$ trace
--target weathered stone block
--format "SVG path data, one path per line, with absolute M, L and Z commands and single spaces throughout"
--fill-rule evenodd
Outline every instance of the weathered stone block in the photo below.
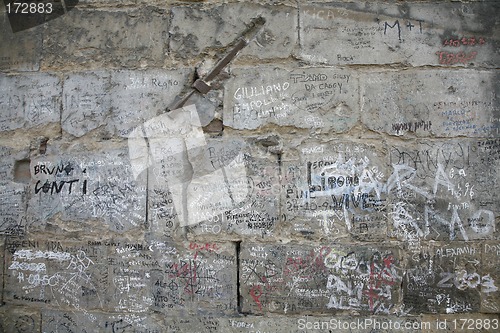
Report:
M 498 187 L 499 177 L 498 172 L 499 166 L 495 151 L 498 150 L 496 140 L 480 139 L 472 140 L 416 141 L 412 145 L 400 144 L 390 145 L 388 149 L 389 164 L 392 169 L 386 185 L 390 204 L 388 210 L 390 226 L 390 235 L 418 247 L 420 240 L 428 239 L 443 240 L 461 240 L 496 239 L 497 235 L 495 218 L 498 214 L 497 208 L 499 203 L 498 193 L 490 189 Z
M 0 74 L 0 131 L 9 131 L 19 129 L 26 129 L 45 125 L 52 123 L 59 122 L 61 110 L 61 83 L 57 76 L 45 73 L 38 73 L 31 75 L 19 75 L 13 76 Z
M 13 32 L 6 12 L 4 12 L 4 6 L 3 2 L 0 6 L 0 31 L 3 31 L 0 35 L 0 45 L 5 46 L 0 48 L 0 70 L 5 71 L 38 71 L 40 66 L 40 62 L 42 47 L 42 29 L 39 27 L 37 28 L 16 33 Z
M 166 112 L 166 108 L 171 104 L 187 82 L 190 69 L 170 70 L 157 69 L 153 70 L 130 71 L 126 70 L 114 72 L 102 71 L 73 73 L 68 75 L 64 81 L 63 100 L 62 126 L 64 130 L 71 134 L 79 137 L 99 127 L 103 127 L 107 135 L 115 135 L 126 137 L 134 127 L 150 120 L 159 114 Z
M 247 3 L 234 3 L 210 7 L 186 6 L 177 6 L 172 9 L 173 14 L 171 31 L 170 48 L 172 53 L 181 58 L 195 57 L 207 51 L 208 48 L 219 48 L 232 42 L 244 32 L 252 20 L 259 16 L 266 19 L 265 25 L 255 38 L 253 42 L 241 51 L 241 55 L 255 56 L 261 59 L 276 58 L 288 58 L 297 44 L 297 24 L 296 9 L 285 6 L 263 6 Z
M 18 236 L 23 235 L 26 231 L 26 212 L 27 192 L 27 188 L 24 184 L 8 183 L 0 183 L 0 234 Z
M 362 109 L 362 122 L 371 130 L 397 136 L 407 136 L 411 134 L 421 137 L 437 136 L 442 137 L 455 137 L 459 136 L 478 137 L 498 137 L 500 133 L 500 124 L 497 112 L 500 102 L 496 96 L 498 77 L 494 72 L 486 71 L 444 71 L 421 70 L 417 71 L 390 72 L 365 75 L 361 81 Z
M 5 283 L 4 264 L 4 260 L 0 260 L 0 282 L 1 280 L 0 289 L 0 299 L 1 305 L 4 305 L 4 287 Z M 5 245 L 5 239 L 1 239 L 0 242 L 0 252 L 2 255 L 4 259 L 5 257 L 5 248 L 4 243 Z M 2 308 L 0 305 L 0 309 Z
M 156 243 L 155 247 L 161 255 L 159 270 L 150 270 L 150 281 L 151 295 L 153 303 L 151 309 L 157 311 L 170 314 L 186 314 L 212 315 L 216 314 L 223 315 L 234 314 L 237 309 L 237 267 L 235 247 L 234 243 L 212 243 L 193 242 L 180 245 L 165 243 Z
M 132 313 L 110 313 L 79 311 L 62 311 L 44 310 L 42 313 L 42 332 L 51 333 L 55 333 L 65 331 L 77 333 L 96 332 L 112 333 L 117 332 L 152 333 L 164 332 L 163 318 L 158 318 L 158 315 L 150 313 L 146 314 Z
M 105 298 L 102 281 L 106 267 L 106 253 L 97 248 L 88 246 L 81 242 L 63 242 L 50 240 L 9 238 L 6 244 L 6 259 L 5 263 L 6 273 L 6 282 L 10 287 L 4 291 L 6 301 L 10 303 L 41 307 L 51 306 L 58 307 L 67 307 L 71 309 L 88 308 L 99 308 L 105 306 Z
M 110 132 L 122 137 L 128 137 L 136 126 L 146 124 L 155 124 L 158 115 L 165 114 L 167 108 L 179 94 L 189 79 L 190 69 L 186 69 L 170 70 L 160 70 L 160 69 L 140 71 L 135 71 L 123 70 L 112 73 L 112 88 L 109 93 L 109 99 L 111 102 L 111 116 L 107 124 Z
M 195 313 L 208 315 L 213 313 L 230 314 L 236 312 L 236 257 L 234 243 L 198 243 L 194 242 L 180 244 L 156 242 L 146 243 L 137 238 L 133 242 L 123 239 L 112 239 L 83 242 L 44 241 L 33 239 L 12 239 L 8 240 L 6 247 L 6 281 L 11 287 L 5 291 L 6 299 L 9 303 L 22 304 L 34 306 L 49 306 L 61 310 L 81 309 L 82 319 L 94 321 L 87 311 L 98 309 L 124 314 L 141 314 L 152 310 L 174 314 L 182 314 Z
M 411 314 L 430 313 L 448 314 L 459 313 L 471 313 L 479 311 L 481 299 L 480 290 L 492 282 L 490 276 L 481 276 L 481 245 L 462 242 L 450 242 L 448 243 L 435 243 L 431 245 L 427 244 L 421 248 L 420 252 L 414 254 L 409 257 L 406 272 L 406 277 L 403 281 L 403 302 Z
M 144 228 L 146 221 L 146 176 L 134 176 L 128 154 L 123 148 L 113 148 L 108 145 L 106 153 L 102 150 L 71 152 L 64 153 L 57 156 L 53 155 L 41 156 L 31 160 L 31 171 L 32 181 L 30 185 L 30 198 L 28 206 L 28 211 L 32 219 L 32 227 L 44 229 L 48 227 L 48 222 L 57 224 L 61 230 L 71 225 L 73 229 L 93 233 L 109 229 L 118 232 L 123 232 L 133 228 Z
M 162 66 L 166 51 L 167 30 L 169 16 L 164 9 L 152 7 L 144 7 L 140 9 L 81 9 L 77 7 L 58 19 L 51 21 L 44 33 L 44 41 L 43 64 L 48 67 L 86 64 L 86 68 L 123 66 L 128 67 L 151 66 Z
M 268 124 L 276 124 L 282 126 L 294 126 L 300 128 L 339 132 L 346 132 L 358 122 L 359 113 L 358 80 L 352 71 L 326 68 L 304 68 L 291 70 L 266 66 L 257 68 L 236 68 L 232 70 L 233 77 L 228 83 L 225 91 L 224 110 L 224 125 L 239 129 L 255 129 Z
M 133 165 L 137 166 L 137 173 L 148 167 L 149 176 L 148 217 L 153 235 L 171 236 L 182 227 L 187 227 L 195 234 L 211 234 L 230 233 L 254 235 L 265 235 L 271 233 L 277 223 L 279 207 L 277 194 L 279 193 L 279 172 L 277 155 L 269 153 L 266 147 L 259 143 L 258 138 L 238 139 L 225 140 L 205 137 L 199 119 L 196 107 L 190 106 L 155 118 L 142 127 L 135 129 L 129 139 L 129 144 L 133 149 Z
M 428 65 L 464 66 L 477 65 L 495 68 L 500 56 L 495 51 L 499 42 L 498 26 L 491 14 L 500 10 L 499 6 L 490 2 L 476 2 L 465 5 L 457 3 L 419 3 L 389 4 L 385 2 L 377 2 L 366 5 L 362 3 L 333 2 L 328 4 L 301 5 L 299 9 L 300 25 L 300 57 L 311 62 L 346 65 L 353 64 L 380 64 L 401 63 L 415 66 Z
M 344 333 L 357 332 L 372 332 L 375 330 L 378 332 L 393 332 L 396 330 L 406 330 L 410 332 L 420 332 L 422 325 L 419 317 L 402 318 L 391 316 L 378 317 L 374 316 L 369 317 L 365 316 L 350 317 L 344 316 L 334 316 L 324 317 L 307 315 L 301 316 L 282 316 L 274 315 L 271 317 L 245 315 L 240 317 L 199 317 L 179 318 L 175 317 L 167 319 L 167 333 L 196 332 L 219 332 L 223 333 L 236 332 L 240 333 L 247 332 L 301 333 L 306 332 L 325 332 L 332 331 Z
M 201 223 L 191 224 L 189 230 L 195 234 L 215 235 L 220 234 L 232 234 L 263 237 L 273 235 L 279 221 L 279 195 L 280 191 L 278 155 L 270 153 L 254 138 L 248 138 L 244 141 L 212 139 L 207 141 L 207 145 L 190 154 L 194 172 L 193 179 L 188 188 L 190 222 L 201 221 Z
M 402 277 L 398 268 L 399 254 L 397 249 L 392 249 L 364 246 L 323 245 L 319 246 L 245 244 L 241 246 L 240 259 L 240 287 L 242 299 L 242 311 L 254 313 L 277 313 L 294 314 L 302 312 L 338 312 L 348 310 L 363 314 L 388 314 L 394 310 L 399 301 L 400 284 Z
M 63 108 L 61 122 L 62 129 L 75 136 L 79 137 L 97 128 L 106 124 L 106 120 L 110 117 L 111 107 L 113 102 L 110 95 L 110 90 L 112 85 L 110 72 L 100 71 L 102 72 L 94 72 L 72 73 L 65 78 L 63 85 Z
M 5 306 L 0 308 L 0 332 L 40 332 L 41 328 L 41 319 L 40 312 L 36 310 L 22 307 L 14 306 Z
M 29 160 L 24 159 L 26 152 L 18 151 L 15 149 L 3 146 L 0 146 L 0 235 L 24 235 L 26 226 L 26 219 L 27 187 L 26 183 L 29 182 L 29 171 L 26 175 L 26 169 L 29 164 Z
M 386 218 L 386 195 L 383 190 L 388 174 L 385 165 L 385 150 L 372 145 L 354 142 L 341 141 L 319 142 L 312 141 L 294 146 L 283 155 L 282 184 L 281 198 L 282 202 L 282 216 L 290 230 L 284 230 L 291 236 L 302 236 L 315 238 L 324 237 L 339 239 L 373 241 L 385 239 L 387 231 Z
M 500 298 L 499 294 L 500 280 L 500 245 L 498 241 L 494 242 L 488 241 L 483 244 L 481 263 L 481 269 L 480 271 L 482 275 L 481 280 L 481 312 L 486 313 L 500 313 Z

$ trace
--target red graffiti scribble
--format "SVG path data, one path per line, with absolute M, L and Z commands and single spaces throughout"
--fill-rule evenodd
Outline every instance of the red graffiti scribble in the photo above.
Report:
M 381 268 L 380 266 L 373 262 L 370 265 L 370 269 L 369 286 L 368 291 L 365 291 L 365 295 L 367 295 L 369 299 L 369 306 L 371 311 L 375 310 L 374 309 L 374 301 L 385 297 L 389 295 L 384 295 L 385 287 L 392 286 L 396 283 L 396 279 L 392 273 L 394 266 L 395 258 L 391 255 L 389 255 L 383 259 L 383 267 Z
M 250 294 L 254 301 L 258 306 L 260 311 L 262 311 L 262 305 L 259 299 L 262 295 L 262 293 L 261 286 L 253 286 L 250 291 Z
M 467 46 L 477 46 L 477 45 L 481 46 L 485 44 L 487 40 L 483 37 L 479 37 L 478 41 L 475 37 L 463 37 L 461 38 L 448 38 L 443 41 L 443 46 L 450 46 L 454 47 Z
M 216 243 L 210 243 L 200 244 L 191 242 L 189 245 L 189 249 L 194 250 L 200 251 L 204 251 L 213 252 L 219 250 L 219 249 Z
M 439 63 L 442 64 L 455 64 L 460 63 L 465 64 L 474 59 L 478 53 L 474 51 L 468 54 L 462 51 L 457 53 L 455 53 L 444 51 L 437 51 L 436 53 L 439 57 Z

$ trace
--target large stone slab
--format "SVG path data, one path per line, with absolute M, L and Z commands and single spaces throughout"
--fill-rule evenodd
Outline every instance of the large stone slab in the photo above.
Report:
M 168 106 L 169 107 L 190 79 L 189 77 L 192 70 L 187 68 L 182 68 L 175 70 L 159 70 L 131 71 L 125 70 L 117 71 L 112 74 L 112 88 L 110 92 L 110 98 L 112 105 L 112 114 L 110 125 L 116 135 L 123 137 L 127 137 L 137 125 L 141 125 L 147 122 L 153 123 L 155 117 L 165 113 Z
M 80 65 L 85 64 L 85 68 L 125 66 L 123 67 L 161 66 L 165 57 L 169 16 L 167 12 L 163 9 L 152 7 L 144 7 L 140 9 L 100 9 L 96 8 L 84 9 L 77 7 L 58 19 L 51 21 L 44 33 L 43 65 L 48 67 L 59 66 Z
M 298 43 L 296 9 L 288 6 L 263 6 L 247 3 L 233 3 L 214 6 L 198 6 L 191 4 L 187 6 L 175 6 L 172 10 L 173 15 L 171 28 L 170 49 L 175 56 L 186 59 L 198 56 L 210 49 L 220 48 L 229 44 L 241 35 L 255 18 L 260 16 L 266 19 L 266 23 L 249 46 L 241 51 L 241 55 L 255 56 L 261 59 L 278 58 L 288 58 Z
M 159 318 L 158 313 L 156 316 L 150 313 L 146 314 L 128 313 L 110 313 L 82 311 L 83 310 L 64 311 L 42 310 L 42 332 L 55 333 L 65 331 L 77 333 L 96 332 L 112 333 L 117 332 L 151 333 L 160 332 L 164 332 L 164 318 Z
M 0 31 L 3 31 L 0 35 L 0 44 L 5 47 L 0 48 L 0 70 L 5 71 L 38 71 L 40 66 L 40 62 L 42 47 L 42 31 L 41 27 L 14 33 L 11 27 L 7 13 L 5 11 L 4 2 L 0 6 Z
M 161 270 L 151 271 L 151 284 L 153 301 L 152 310 L 168 313 L 182 313 L 186 315 L 190 313 L 210 315 L 219 314 L 225 315 L 237 313 L 237 265 L 235 247 L 234 243 L 218 243 L 190 242 L 174 248 L 168 242 L 165 247 L 161 244 L 155 245 L 162 253 L 166 253 L 166 257 L 161 262 Z
M 282 207 L 282 217 L 286 222 L 288 236 L 336 239 L 374 241 L 385 239 L 387 230 L 386 219 L 386 194 L 383 190 L 388 174 L 385 164 L 385 149 L 359 142 L 339 141 L 319 142 L 310 140 L 287 149 L 282 157 L 282 189 L 281 193 Z
M 124 232 L 133 228 L 144 228 L 146 221 L 146 176 L 135 177 L 131 170 L 131 164 L 127 151 L 121 147 L 112 148 L 109 144 L 105 151 L 100 149 L 84 151 L 67 152 L 59 155 L 48 155 L 35 158 L 31 160 L 31 173 L 30 196 L 28 211 L 31 217 L 32 228 L 43 229 L 54 223 L 62 230 L 68 228 L 93 233 L 109 230 Z
M 388 211 L 390 226 L 390 235 L 404 241 L 418 252 L 420 240 L 459 240 L 498 239 L 498 234 L 495 219 L 498 214 L 499 197 L 497 191 L 490 190 L 498 187 L 499 177 L 498 173 L 499 165 L 496 159 L 496 140 L 481 139 L 475 140 L 463 139 L 436 141 L 416 141 L 412 144 L 390 144 L 388 148 L 388 160 L 391 170 L 386 186 L 390 203 Z
M 244 315 L 246 316 L 223 318 L 225 317 L 197 317 L 181 318 L 175 317 L 166 319 L 168 333 L 195 332 L 209 332 L 213 333 L 218 332 L 226 333 L 261 332 L 269 332 L 280 333 L 325 332 L 332 331 L 344 333 L 353 332 L 372 332 L 375 330 L 378 332 L 392 332 L 395 330 L 405 330 L 413 332 L 421 332 L 420 328 L 424 326 L 419 317 L 369 316 L 328 316 L 314 316 L 310 315 L 298 316 L 289 316 L 274 315 L 270 317 Z
M 23 235 L 26 231 L 26 217 L 27 189 L 26 185 L 13 183 L 0 183 L 0 235 Z
M 450 242 L 448 243 L 436 243 L 426 245 L 419 253 L 415 253 L 409 257 L 405 277 L 403 281 L 403 301 L 409 312 L 414 314 L 429 313 L 449 314 L 460 313 L 472 313 L 480 311 L 481 297 L 480 292 L 485 288 L 492 288 L 493 281 L 490 276 L 481 272 L 481 245 L 476 243 Z
M 207 146 L 190 156 L 196 171 L 189 188 L 189 195 L 192 203 L 189 209 L 191 214 L 204 221 L 192 227 L 191 231 L 197 234 L 212 234 L 224 233 L 258 237 L 272 236 L 278 225 L 280 208 L 279 195 L 280 191 L 279 174 L 279 162 L 277 154 L 270 153 L 264 143 L 257 138 L 247 138 L 236 143 L 236 140 L 208 140 Z
M 0 332 L 18 332 L 22 333 L 35 332 L 40 332 L 42 324 L 41 319 L 40 313 L 38 310 L 32 309 L 16 306 L 4 306 L 0 308 Z
M 361 79 L 362 111 L 362 122 L 371 130 L 397 136 L 404 136 L 415 135 L 421 137 L 437 136 L 442 137 L 455 137 L 459 136 L 478 137 L 498 137 L 500 133 L 500 126 L 498 110 L 500 103 L 497 97 L 498 83 L 498 75 L 491 71 L 477 71 L 467 70 L 459 71 L 411 70 L 368 74 Z
M 385 64 L 398 63 L 420 66 L 424 65 L 463 66 L 476 65 L 495 68 L 500 56 L 495 51 L 499 42 L 498 26 L 492 14 L 500 11 L 498 4 L 493 2 L 453 3 L 427 3 L 409 2 L 394 4 L 379 1 L 370 3 L 336 2 L 317 4 L 302 3 L 299 8 L 301 49 L 298 55 L 303 59 L 311 62 L 341 65 L 358 64 Z
M 402 275 L 398 268 L 399 256 L 398 250 L 371 246 L 311 245 L 291 245 L 248 244 L 242 243 L 240 255 L 240 287 L 242 299 L 242 308 L 243 312 L 293 314 L 307 312 L 331 312 L 354 311 L 360 314 L 388 314 L 395 309 L 399 301 L 400 284 Z
M 353 71 L 318 67 L 312 68 L 302 68 L 290 70 L 274 67 L 265 66 L 257 68 L 233 68 L 231 72 L 233 77 L 227 84 L 225 91 L 224 110 L 224 125 L 239 129 L 255 129 L 268 124 L 276 124 L 282 126 L 294 126 L 300 128 L 339 132 L 348 131 L 358 121 L 359 113 L 358 80 Z
M 102 307 L 106 304 L 102 286 L 102 280 L 105 276 L 106 264 L 106 253 L 101 249 L 92 248 L 81 242 L 65 242 L 43 239 L 9 238 L 7 241 L 5 254 L 6 282 L 10 287 L 4 291 L 6 301 L 10 303 L 24 305 L 32 307 L 67 307 L 71 309 L 85 308 L 86 309 Z
M 210 138 L 204 134 L 199 113 L 195 105 L 191 105 L 153 118 L 132 131 L 128 141 L 133 175 L 148 174 L 148 219 L 153 237 L 164 236 L 170 237 L 178 231 L 186 231 L 185 226 L 197 234 L 218 234 L 222 232 L 241 234 L 266 235 L 272 232 L 278 219 L 279 168 L 278 156 L 269 152 L 268 146 L 279 144 L 266 138 L 227 139 Z
M 150 177 L 149 218 L 154 232 L 168 234 L 180 227 L 187 227 L 192 234 L 217 236 L 231 234 L 253 236 L 271 236 L 278 223 L 279 216 L 279 175 L 278 156 L 270 153 L 254 138 L 245 140 L 207 139 L 205 144 L 189 150 L 182 156 L 174 156 L 167 153 L 152 166 L 154 176 Z M 175 177 L 170 174 L 174 169 L 168 166 L 174 164 L 173 157 L 177 159 L 179 165 L 191 164 L 192 174 L 178 184 Z
M 16 149 L 0 145 L 0 235 L 23 235 L 26 230 L 26 218 L 27 196 L 28 189 L 27 184 L 30 178 L 29 173 L 29 160 L 25 159 L 27 153 Z
M 61 111 L 61 83 L 58 77 L 54 75 L 46 73 L 36 73 L 38 74 L 26 75 L 21 74 L 13 76 L 0 74 L 0 131 L 9 131 L 19 129 L 27 129 L 59 122 Z
M 63 108 L 61 120 L 62 129 L 75 136 L 79 137 L 97 128 L 106 124 L 106 120 L 110 117 L 112 101 L 110 94 L 110 90 L 112 85 L 111 78 L 111 73 L 106 71 L 94 72 L 71 73 L 66 76 L 63 85 Z
M 481 284 L 481 313 L 500 313 L 500 298 L 499 294 L 500 280 L 500 246 L 499 242 L 488 241 L 483 244 L 481 262 L 481 267 L 480 271 L 482 275 Z
M 148 243 L 136 239 L 132 242 L 125 239 L 108 239 L 86 242 L 12 238 L 8 240 L 6 247 L 6 281 L 11 287 L 5 291 L 5 298 L 10 303 L 34 306 L 46 306 L 63 311 L 75 311 L 85 320 L 93 321 L 88 311 L 99 309 L 114 313 L 129 314 L 141 314 L 154 311 L 172 314 L 187 314 L 192 313 L 210 315 L 214 313 L 231 314 L 236 312 L 236 257 L 234 243 L 164 243 L 160 242 Z
M 148 70 L 92 71 L 68 74 L 64 81 L 63 96 L 62 129 L 75 136 L 79 137 L 101 126 L 104 136 L 115 136 L 127 137 L 136 126 L 148 121 L 160 114 L 166 112 L 166 108 L 170 105 L 179 94 L 189 79 L 191 69 L 166 70 L 162 69 Z
M 0 281 L 2 282 L 0 286 L 0 301 L 3 306 L 4 302 L 4 290 L 5 280 L 4 260 L 1 260 L 0 263 Z M 5 241 L 3 238 L 0 243 L 0 252 L 5 258 Z

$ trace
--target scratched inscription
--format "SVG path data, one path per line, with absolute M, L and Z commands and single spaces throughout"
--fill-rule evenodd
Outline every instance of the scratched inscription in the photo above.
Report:
M 406 276 L 403 282 L 404 305 L 412 313 L 444 313 L 448 314 L 480 311 L 480 291 L 486 295 L 491 295 L 498 290 L 497 284 L 491 276 L 480 268 L 481 247 L 475 244 L 452 242 L 447 244 L 441 243 L 436 243 L 411 256 Z
M 41 74 L 39 73 L 32 75 L 23 75 L 9 76 L 2 74 L 0 76 L 0 131 L 8 131 L 23 128 L 31 128 L 42 125 L 58 122 L 60 118 L 61 86 L 60 80 L 57 76 L 45 73 Z
M 417 146 L 397 145 L 389 146 L 389 163 L 392 170 L 386 186 L 390 201 L 388 212 L 391 236 L 407 242 L 410 250 L 420 251 L 419 241 L 425 239 L 448 240 L 470 240 L 495 238 L 497 233 L 495 219 L 497 214 L 496 210 L 499 200 L 497 192 L 489 190 L 498 186 L 498 161 L 493 160 L 489 161 L 492 140 L 455 140 L 436 143 L 419 141 Z
M 255 313 L 274 312 L 288 314 L 300 313 L 301 311 L 336 312 L 344 310 L 352 310 L 366 314 L 388 314 L 398 302 L 398 294 L 402 277 L 398 267 L 399 255 L 392 251 L 364 246 L 353 247 L 345 246 L 332 246 L 326 245 L 314 247 L 309 246 L 244 244 L 241 254 L 240 282 L 243 299 L 243 310 Z
M 495 73 L 487 71 L 479 72 L 475 71 L 451 72 L 444 73 L 426 70 L 401 72 L 371 74 L 362 80 L 361 89 L 363 97 L 362 110 L 362 120 L 365 125 L 372 130 L 397 136 L 411 136 L 428 137 L 432 136 L 453 137 L 460 135 L 471 137 L 498 137 L 500 129 L 497 113 L 499 101 L 495 93 Z
M 488 19 L 492 12 L 498 11 L 498 5 L 490 2 L 484 3 L 436 3 L 432 5 L 421 3 L 403 4 L 371 3 L 369 7 L 361 3 L 338 3 L 304 5 L 300 7 L 300 37 L 301 47 L 298 53 L 301 58 L 313 63 L 324 63 L 340 65 L 365 64 L 388 64 L 393 63 L 417 65 L 471 66 L 476 65 L 493 68 L 500 58 L 494 46 L 498 41 L 498 34 L 495 35 L 495 22 Z
M 93 155 L 78 153 L 59 156 L 41 157 L 31 161 L 31 175 L 29 211 L 33 218 L 34 225 L 43 226 L 58 213 L 62 213 L 60 217 L 69 222 L 79 222 L 75 226 L 80 229 L 91 231 L 90 221 L 97 219 L 105 223 L 98 227 L 121 232 L 144 225 L 146 206 L 145 202 L 146 192 L 145 185 L 133 177 L 127 154 L 121 149 L 106 152 L 108 153 L 97 152 Z
M 282 181 L 283 189 L 281 193 L 282 203 L 282 217 L 291 228 L 294 235 L 310 237 L 318 237 L 325 236 L 333 238 L 353 237 L 361 240 L 385 238 L 386 228 L 385 220 L 386 202 L 386 195 L 383 189 L 388 175 L 384 164 L 385 152 L 368 145 L 352 142 L 332 141 L 327 143 L 315 142 L 305 143 L 283 155 L 283 162 Z
M 351 128 L 358 121 L 358 110 L 357 79 L 352 71 L 323 68 L 307 68 L 291 70 L 272 67 L 263 67 L 258 70 L 251 68 L 237 68 L 232 71 L 233 77 L 229 82 L 225 92 L 224 111 L 224 124 L 237 129 L 254 129 L 269 124 L 275 124 L 283 126 L 292 126 L 329 131 L 344 132 Z

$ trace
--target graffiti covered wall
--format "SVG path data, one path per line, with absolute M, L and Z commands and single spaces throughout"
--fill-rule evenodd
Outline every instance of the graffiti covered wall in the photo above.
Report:
M 0 225 L 1 279 L 0 331 L 5 332 L 400 332 L 497 332 L 500 326 L 500 247 L 499 238 L 500 134 L 499 69 L 500 4 L 496 1 L 153 1 L 87 1 L 25 2 L 4 1 L 0 7 Z

